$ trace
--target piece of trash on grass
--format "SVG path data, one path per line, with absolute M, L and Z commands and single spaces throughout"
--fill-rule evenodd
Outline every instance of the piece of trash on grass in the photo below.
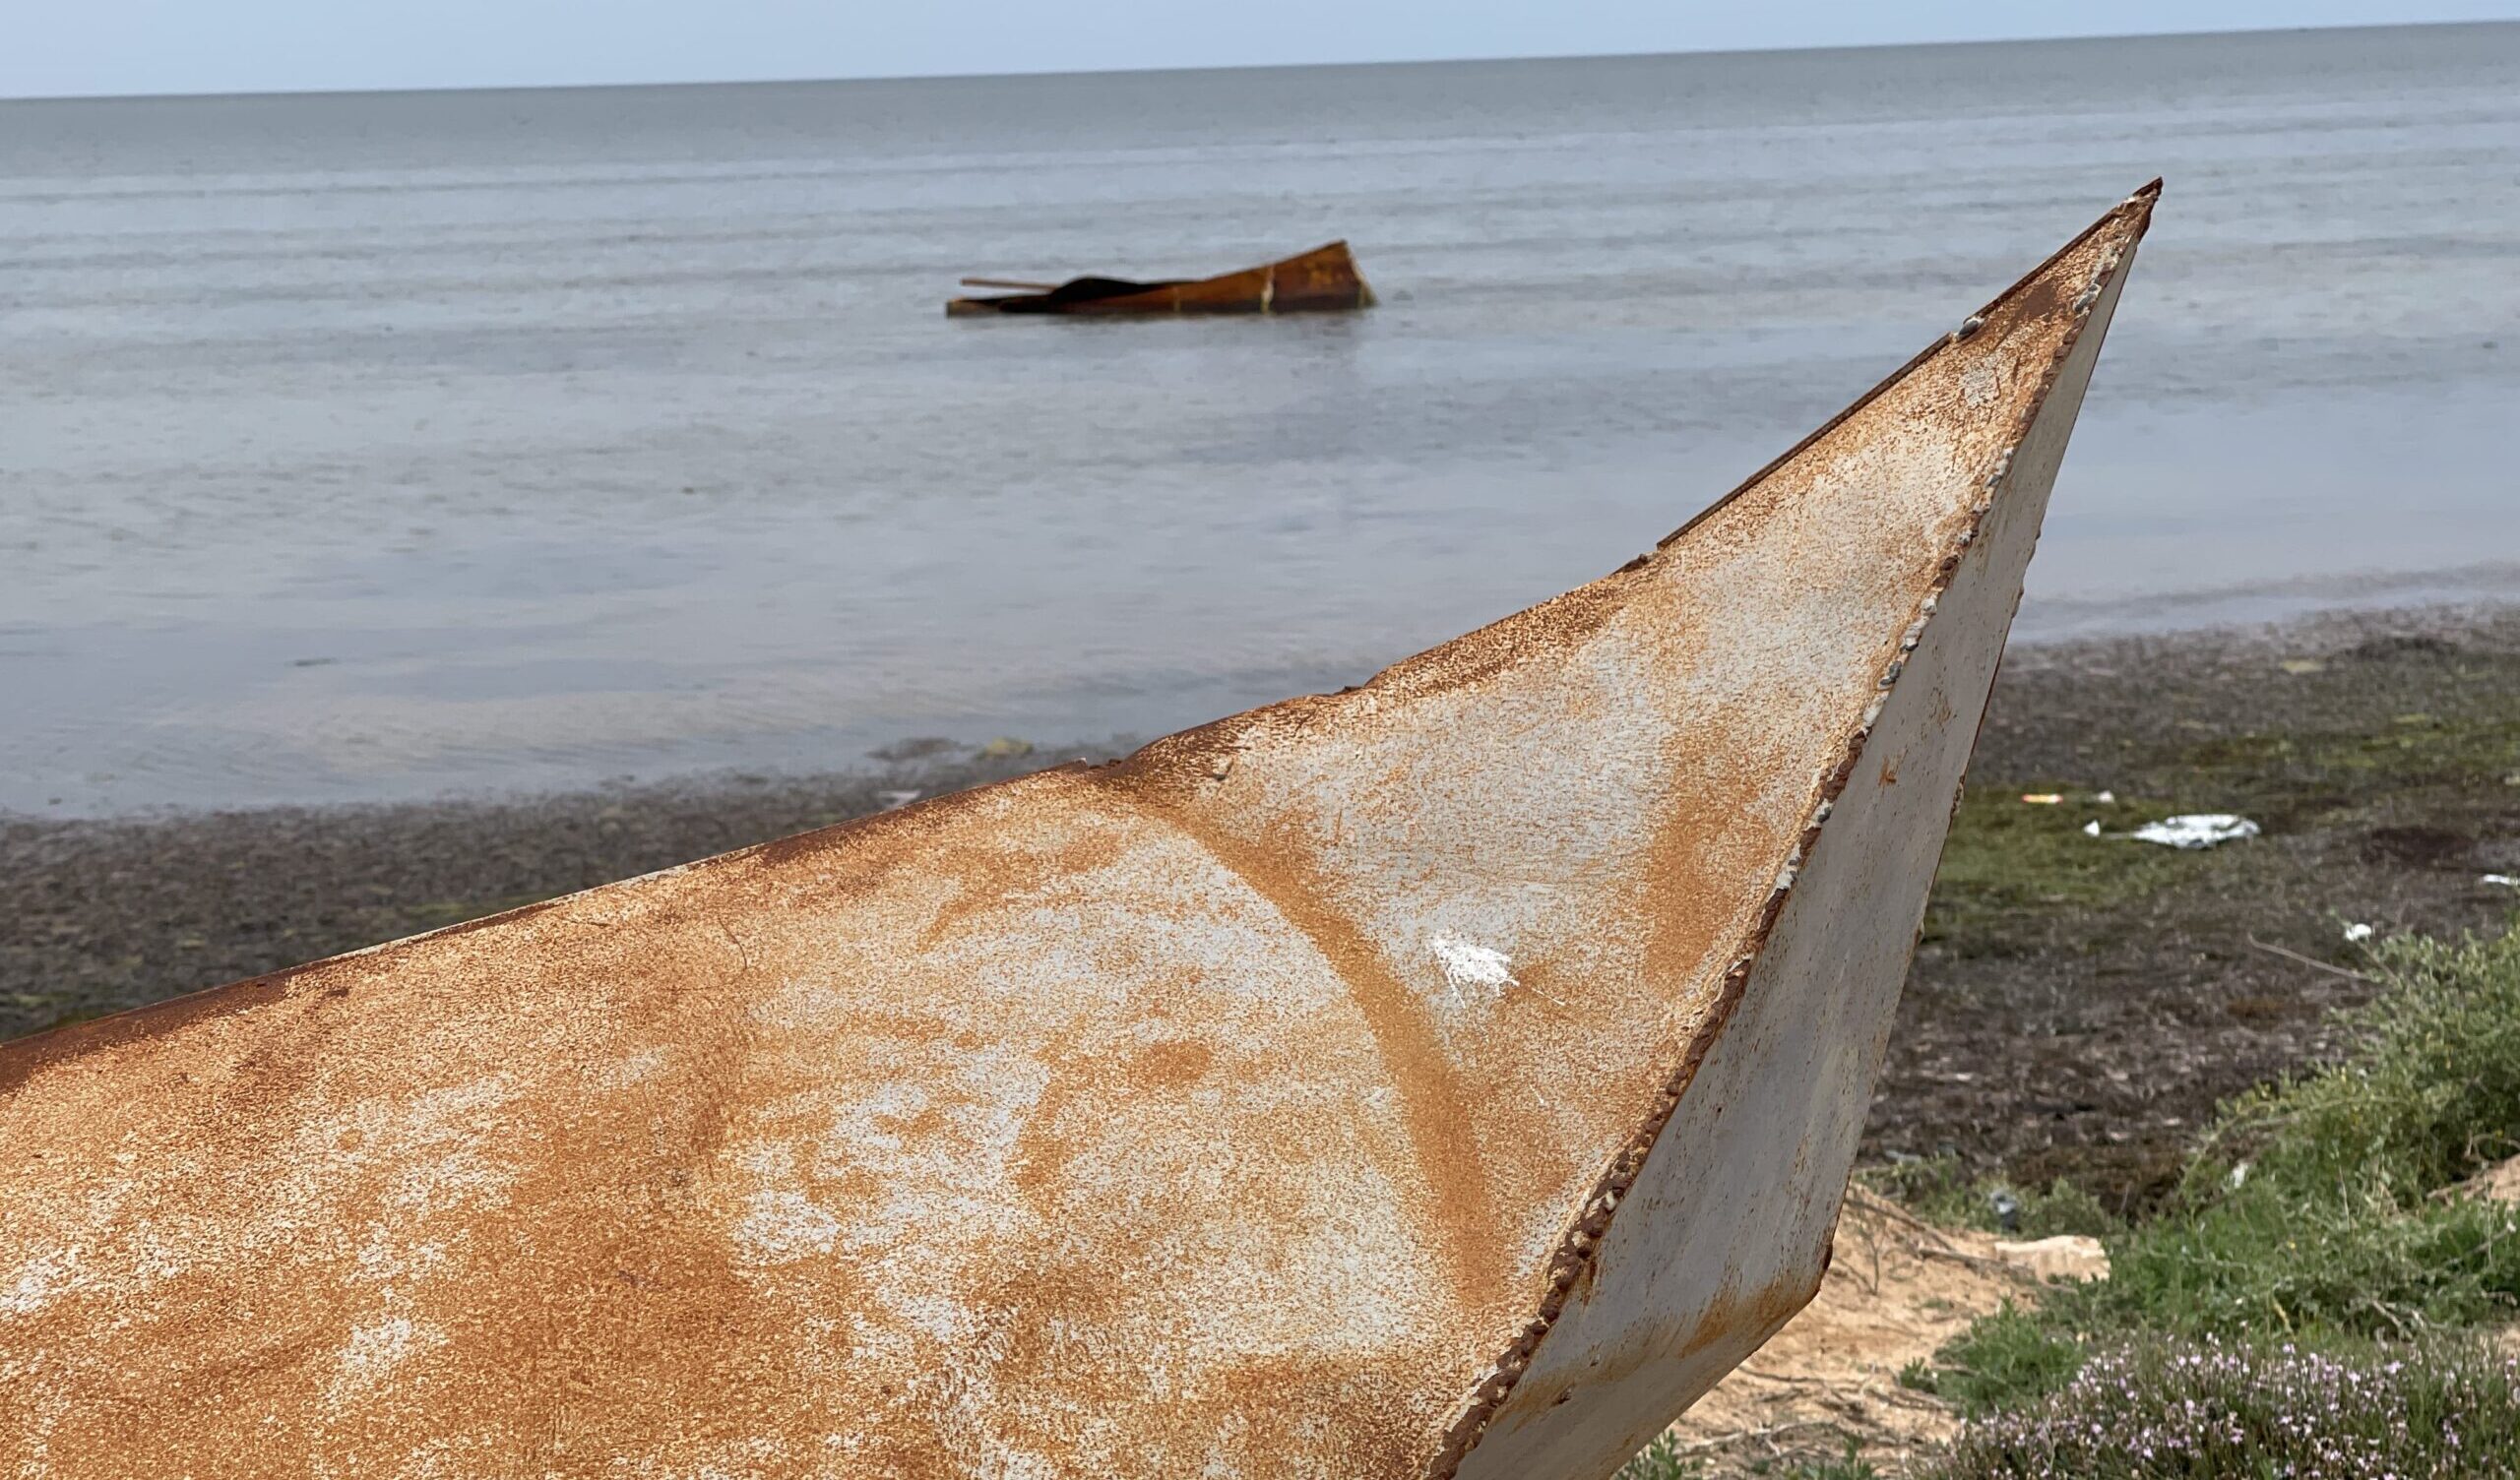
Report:
M 921 791 L 914 789 L 878 790 L 876 797 L 884 810 L 888 811 L 897 809 L 917 800 L 922 795 Z
M 2141 840 L 2188 850 L 2212 847 L 2224 842 L 2257 835 L 2261 829 L 2252 821 L 2232 814 L 2191 814 L 2171 817 L 2160 822 L 2146 824 L 2125 835 Z
M 2060 805 L 2065 799 L 2061 793 L 2027 793 L 2020 797 L 2021 803 L 2037 805 Z
M 2092 799 L 2096 804 L 2105 805 L 2114 805 L 2116 800 L 2112 790 L 2104 789 L 2096 793 Z
M 2344 939 L 2350 943 L 2360 943 L 2369 941 L 2374 935 L 2374 927 L 2366 923 L 2356 922 L 2347 924 L 2344 931 Z
M 2000 1189 L 1993 1192 L 1989 1199 L 1989 1206 L 2001 1230 L 2007 1232 L 2018 1232 L 2021 1206 L 2018 1201 L 2010 1192 Z
M 2103 826 L 2097 819 L 2088 822 L 2082 831 L 2089 836 L 2098 837 L 2103 835 Z
M 2481 876 L 2480 882 L 2484 884 L 2508 888 L 2520 888 L 2520 879 L 2513 876 L 2495 873 L 2488 873 Z
M 2285 659 L 2278 664 L 2281 670 L 2289 674 L 2300 675 L 2311 674 L 2323 671 L 2326 665 L 2321 660 L 2304 658 Z

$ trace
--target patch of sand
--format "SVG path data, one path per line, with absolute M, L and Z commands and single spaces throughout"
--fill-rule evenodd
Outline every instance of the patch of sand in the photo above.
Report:
M 1898 1385 L 1899 1371 L 1932 1353 L 2007 1299 L 2034 1299 L 2044 1278 L 2106 1277 L 2108 1261 L 2095 1240 L 2072 1238 L 2010 1243 L 1974 1231 L 1937 1229 L 1859 1190 L 1851 1194 L 1836 1238 L 1831 1267 L 1816 1298 L 1766 1345 L 1688 1411 L 1670 1432 L 1683 1452 L 1708 1460 L 1717 1474 L 1736 1473 L 1765 1460 L 1837 1456 L 1853 1439 L 1871 1464 L 1897 1475 L 1949 1440 L 1959 1425 L 1951 1405 Z
M 2508 1203 L 2520 1203 L 2520 1157 L 2514 1157 L 2485 1171 L 2465 1185 L 2473 1194 L 2490 1201 Z

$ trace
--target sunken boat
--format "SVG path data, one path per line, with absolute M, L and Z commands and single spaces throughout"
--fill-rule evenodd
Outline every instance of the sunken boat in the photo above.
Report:
M 1291 700 L 1159 741 L 1118 764 L 1053 770 L 0 1047 L 0 1467 L 25 1477 L 376 1473 L 1324 1480 L 1602 1480 L 1805 1303 L 1820 1277 L 1931 878 L 2061 456 L 2155 198 L 2148 187 L 1755 477 L 1613 574 L 1392 666 L 1354 691 Z
M 988 278 L 965 278 L 966 286 L 1024 288 L 1028 291 L 985 297 L 955 297 L 946 304 L 949 317 L 997 314 L 1101 316 L 1327 312 L 1366 308 L 1374 301 L 1345 241 L 1338 241 L 1275 263 L 1207 278 L 1148 281 L 1086 276 L 1056 285 Z

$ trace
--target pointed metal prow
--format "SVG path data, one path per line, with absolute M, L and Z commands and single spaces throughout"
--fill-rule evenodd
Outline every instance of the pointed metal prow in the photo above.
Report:
M 1914 617 L 1882 661 L 1878 698 L 1862 712 L 1707 1021 L 1674 1074 L 1662 1108 L 1609 1167 L 1564 1246 L 1541 1314 L 1488 1373 L 1431 1472 L 1464 1480 L 1593 1480 L 1609 1474 L 1777 1329 L 1815 1293 L 1932 877 L 2056 473 L 2128 270 L 2162 186 L 2155 180 L 1889 380 L 1664 543 L 1668 551 L 1706 531 L 1739 501 L 1822 487 L 1879 448 L 1901 449 L 1892 465 L 1939 444 L 1984 472 Z M 2038 383 L 2008 423 L 1986 428 L 1982 414 L 2022 375 Z M 2014 337 L 2035 339 L 2042 353 L 2005 358 Z M 1865 517 L 1854 501 L 1838 517 Z
M 0 1469 L 48 1478 L 409 1470 L 1110 1477 L 1114 1480 L 1600 1480 L 1801 1306 L 1816 1286 L 1932 872 L 2059 459 L 2153 198 L 2149 187 L 1830 425 L 1630 568 L 1398 664 L 1355 691 L 1290 701 L 1160 741 L 1116 767 L 1050 771 L 0 1048 Z

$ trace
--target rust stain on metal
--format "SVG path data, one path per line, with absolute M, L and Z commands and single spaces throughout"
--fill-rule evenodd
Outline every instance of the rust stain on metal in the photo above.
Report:
M 1044 291 L 987 297 L 956 297 L 945 305 L 949 316 L 1015 315 L 1126 316 L 1192 314 L 1242 314 L 1344 311 L 1370 307 L 1374 301 L 1345 241 L 1336 241 L 1276 263 L 1202 279 L 1142 282 L 1094 277 L 1076 278 Z
M 894 1477 L 1601 1477 L 1799 1307 L 1816 1285 L 1908 950 L 2055 462 L 2152 195 L 2148 189 L 1647 559 L 1332 695 L 1293 700 L 1158 742 L 1117 767 L 1055 770 L 0 1049 L 0 1458 L 31 1476 L 333 1471 Z

